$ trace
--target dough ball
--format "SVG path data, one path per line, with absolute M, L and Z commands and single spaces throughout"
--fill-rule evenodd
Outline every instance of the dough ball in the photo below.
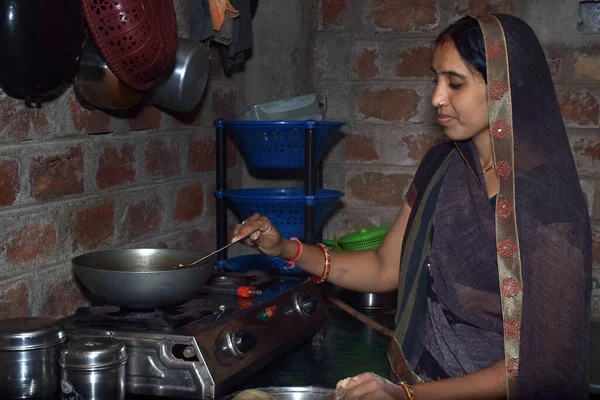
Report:
M 349 382 L 351 378 L 346 378 L 344 379 L 339 381 L 336 386 L 336 390 L 345 388 L 348 383 Z
M 277 400 L 274 396 L 268 393 L 259 390 L 253 389 L 249 389 L 241 392 L 236 395 L 232 400 Z

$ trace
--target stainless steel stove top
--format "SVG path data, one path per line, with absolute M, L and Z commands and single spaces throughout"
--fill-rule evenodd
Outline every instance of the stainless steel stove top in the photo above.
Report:
M 318 287 L 305 277 L 266 275 L 263 271 L 249 274 L 225 273 L 215 275 L 194 298 L 178 306 L 151 310 L 122 310 L 113 306 L 81 308 L 72 316 L 66 318 L 62 321 L 70 337 L 111 336 L 125 342 L 129 358 L 127 362 L 127 392 L 133 394 L 203 399 L 214 399 L 228 391 L 244 378 L 318 331 L 323 325 L 328 314 L 327 307 Z M 245 298 L 235 295 L 238 286 L 252 286 L 259 295 Z

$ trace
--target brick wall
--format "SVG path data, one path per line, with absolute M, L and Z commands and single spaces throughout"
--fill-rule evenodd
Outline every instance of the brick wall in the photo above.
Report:
M 435 120 L 435 113 L 430 104 L 432 89 L 429 61 L 430 47 L 437 34 L 449 24 L 464 15 L 491 12 L 513 13 L 530 23 L 538 35 L 547 54 L 578 169 L 594 225 L 594 260 L 600 268 L 600 148 L 599 124 L 600 78 L 599 35 L 582 35 L 575 28 L 579 21 L 577 1 L 464 0 L 454 1 L 430 0 L 315 0 L 315 44 L 313 54 L 313 82 L 327 106 L 327 119 L 347 121 L 343 136 L 329 153 L 325 165 L 326 187 L 346 191 L 343 204 L 327 225 L 324 236 L 342 235 L 361 227 L 391 223 L 402 201 L 402 197 L 423 155 L 431 145 L 445 139 Z M 600 269 L 595 269 L 593 305 L 596 317 L 600 316 Z
M 52 102 L 45 103 L 40 110 L 28 109 L 20 102 L 0 93 L 0 318 L 30 315 L 64 316 L 90 301 L 71 272 L 70 258 L 85 252 L 101 249 L 132 247 L 161 247 L 212 250 L 215 245 L 215 213 L 212 193 L 215 183 L 215 147 L 213 119 L 233 117 L 237 106 L 237 77 L 227 78 L 222 74 L 216 53 L 211 53 L 211 76 L 201 103 L 195 111 L 187 114 L 167 113 L 150 106 L 131 118 L 118 118 L 99 111 L 91 112 L 81 107 L 69 88 Z M 176 1 L 180 36 L 187 36 L 189 15 L 186 0 Z M 231 147 L 228 168 L 237 169 L 236 151 Z M 230 173 L 234 183 L 238 174 Z

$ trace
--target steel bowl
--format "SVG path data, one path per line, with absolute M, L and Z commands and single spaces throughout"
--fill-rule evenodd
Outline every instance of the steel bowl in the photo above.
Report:
M 192 297 L 210 277 L 215 267 L 215 257 L 210 258 L 203 262 L 190 267 L 180 268 L 180 264 L 188 264 L 201 258 L 207 254 L 203 252 L 171 249 L 121 249 L 91 252 L 72 258 L 73 269 L 80 280 L 92 293 L 114 305 L 132 309 L 152 309 L 165 306 L 179 304 Z
M 260 387 L 256 389 L 272 395 L 278 400 L 331 400 L 335 390 L 326 388 L 314 387 L 307 386 L 309 387 Z M 221 398 L 221 400 L 231 400 L 241 392 L 237 392 Z

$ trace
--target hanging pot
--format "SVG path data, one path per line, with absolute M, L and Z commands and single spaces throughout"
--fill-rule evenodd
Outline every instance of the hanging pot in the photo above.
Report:
M 208 51 L 205 45 L 188 39 L 178 38 L 175 65 L 169 76 L 163 81 L 157 84 L 151 92 L 150 103 L 170 109 L 183 112 L 188 112 L 194 109 L 200 101 L 208 79 L 210 64 Z
M 92 110 L 97 108 L 111 110 L 122 110 L 131 108 L 140 103 L 144 94 L 129 87 L 119 80 L 107 65 L 101 54 L 97 48 L 92 38 L 88 36 L 85 40 L 83 49 L 73 81 L 73 88 L 78 101 L 85 107 Z
M 42 98 L 55 92 L 71 79 L 75 70 L 84 35 L 85 22 L 81 0 L 2 0 L 0 4 L 0 84 L 6 93 L 15 98 L 24 99 L 28 105 L 34 104 L 39 107 Z

